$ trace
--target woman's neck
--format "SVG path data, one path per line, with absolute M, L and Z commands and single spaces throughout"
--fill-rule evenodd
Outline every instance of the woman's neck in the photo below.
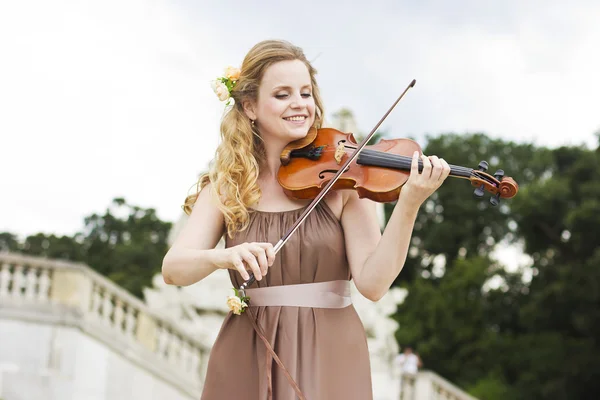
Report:
M 280 156 L 283 150 L 287 144 L 277 143 L 271 143 L 269 144 L 265 143 L 265 158 L 260 166 L 260 174 L 261 178 L 266 180 L 275 179 L 276 181 L 277 177 L 278 171 L 281 165 Z

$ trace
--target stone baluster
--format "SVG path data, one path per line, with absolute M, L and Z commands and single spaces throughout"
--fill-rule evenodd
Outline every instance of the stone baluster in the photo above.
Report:
M 157 348 L 156 352 L 160 358 L 165 359 L 166 359 L 166 350 L 168 342 L 168 333 L 166 329 L 162 326 L 160 326 L 157 330 Z
M 49 299 L 49 294 L 51 283 L 49 269 L 47 268 L 41 268 L 41 272 L 38 281 L 37 301 L 40 303 L 46 303 Z
M 144 311 L 140 310 L 139 309 L 137 317 L 137 328 L 135 332 L 135 339 L 148 350 L 154 353 L 157 353 L 157 348 L 159 344 L 159 327 L 156 320 L 150 315 Z
M 35 301 L 37 298 L 37 291 L 36 293 L 38 279 L 37 276 L 37 269 L 33 267 L 29 267 L 26 275 L 25 298 L 29 301 Z
M 101 314 L 100 310 L 101 306 L 102 299 L 101 297 L 99 285 L 95 284 L 93 286 L 93 290 L 91 300 L 91 310 L 90 308 L 91 315 L 93 319 L 99 319 Z
M 116 297 L 115 302 L 113 317 L 113 326 L 119 331 L 123 333 L 124 331 L 123 322 L 124 316 L 124 312 L 123 308 L 124 308 L 123 302 L 120 298 Z
M 5 262 L 6 263 L 2 263 L 2 268 L 0 272 L 0 298 L 8 297 L 9 292 L 8 290 L 11 279 L 11 276 L 10 267 L 9 263 Z
M 177 365 L 180 360 L 180 352 L 179 354 L 180 346 L 180 341 L 178 336 L 172 333 L 171 337 L 171 341 L 169 347 L 169 362 L 172 364 Z
M 134 332 L 136 325 L 136 311 L 133 305 L 129 304 L 127 306 L 127 311 L 125 317 L 125 333 L 128 338 L 133 338 L 134 336 Z
M 105 324 L 108 326 L 112 325 L 111 319 L 112 313 L 112 306 L 111 297 L 112 297 L 108 290 L 104 289 L 102 299 L 102 318 Z
M 13 270 L 12 285 L 12 290 L 11 294 L 14 299 L 19 299 L 21 296 L 21 291 L 23 284 L 24 280 L 23 271 L 23 267 L 21 264 L 17 264 Z

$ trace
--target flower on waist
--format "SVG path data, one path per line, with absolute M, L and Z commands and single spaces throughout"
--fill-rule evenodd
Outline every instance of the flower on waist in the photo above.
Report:
M 247 307 L 249 303 L 250 297 L 246 296 L 241 296 L 237 289 L 233 288 L 235 295 L 228 296 L 227 300 L 227 304 L 230 309 L 234 314 L 239 315 L 244 312 Z
M 229 66 L 224 70 L 224 75 L 217 78 L 212 82 L 211 86 L 220 101 L 227 101 L 226 105 L 230 105 L 232 100 L 231 93 L 240 76 L 241 72 L 239 68 Z

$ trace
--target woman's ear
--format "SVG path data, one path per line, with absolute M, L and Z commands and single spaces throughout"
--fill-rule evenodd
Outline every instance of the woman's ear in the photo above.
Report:
M 253 102 L 247 100 L 242 103 L 242 105 L 245 113 L 248 117 L 248 118 L 252 120 L 256 120 L 255 108 Z

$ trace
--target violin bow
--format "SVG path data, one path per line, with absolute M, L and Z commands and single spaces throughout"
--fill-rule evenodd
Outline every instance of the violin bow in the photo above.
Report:
M 411 83 L 406 88 L 394 103 L 377 123 L 371 131 L 362 141 L 354 152 L 339 169 L 332 179 L 328 183 L 312 201 L 299 218 L 283 237 L 278 241 L 274 247 L 275 255 L 296 231 L 317 205 L 323 198 L 347 168 L 351 162 L 355 160 L 356 158 L 372 137 L 381 124 L 387 117 L 404 96 L 408 90 L 416 85 L 416 80 L 413 79 Z M 250 273 L 250 278 L 240 286 L 239 291 L 242 297 L 246 297 L 245 289 L 255 281 L 254 273 Z

